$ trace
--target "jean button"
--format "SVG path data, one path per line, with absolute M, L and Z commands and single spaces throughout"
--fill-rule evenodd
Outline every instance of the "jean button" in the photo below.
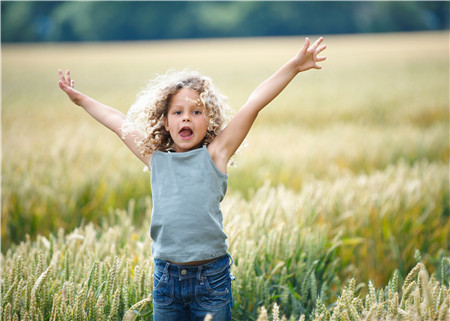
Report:
M 188 272 L 184 269 L 182 270 L 181 271 L 181 275 L 186 275 L 187 273 Z

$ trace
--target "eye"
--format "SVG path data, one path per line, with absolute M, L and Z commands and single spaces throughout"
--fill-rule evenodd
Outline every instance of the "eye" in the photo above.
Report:
M 194 113 L 194 115 L 198 115 L 202 114 L 202 112 L 198 110 L 196 110 L 192 113 Z
M 174 114 L 177 115 L 181 115 L 181 111 L 174 111 L 173 115 Z

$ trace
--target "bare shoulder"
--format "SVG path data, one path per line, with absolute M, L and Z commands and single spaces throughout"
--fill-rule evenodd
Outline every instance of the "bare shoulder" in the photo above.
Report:
M 213 162 L 218 169 L 224 174 L 227 174 L 227 168 L 228 160 L 226 154 L 223 149 L 219 148 L 219 144 L 215 143 L 215 141 L 212 141 L 207 147 L 207 149 Z

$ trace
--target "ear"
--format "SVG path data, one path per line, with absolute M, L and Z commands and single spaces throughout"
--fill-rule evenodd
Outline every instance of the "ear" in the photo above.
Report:
M 163 118 L 164 124 L 166 131 L 169 131 L 169 126 L 167 117 L 165 117 Z

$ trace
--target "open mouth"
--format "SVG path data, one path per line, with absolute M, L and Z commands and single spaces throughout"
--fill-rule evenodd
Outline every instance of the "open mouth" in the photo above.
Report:
M 179 132 L 180 137 L 183 139 L 189 139 L 193 136 L 193 132 L 191 128 L 187 127 L 183 127 Z

